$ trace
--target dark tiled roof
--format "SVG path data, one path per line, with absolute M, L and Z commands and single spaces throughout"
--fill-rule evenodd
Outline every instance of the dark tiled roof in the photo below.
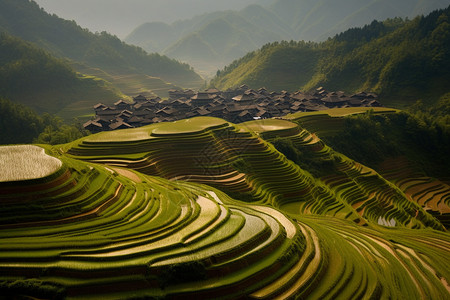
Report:
M 123 121 L 117 121 L 119 122 L 112 123 L 109 127 L 113 130 L 120 129 L 132 128 L 134 127 L 129 124 Z
M 347 97 L 343 91 L 328 92 L 323 88 L 319 88 L 311 93 L 298 91 L 293 93 L 285 91 L 269 93 L 264 87 L 255 91 L 244 85 L 240 88 L 223 92 L 215 89 L 195 93 L 191 90 L 178 91 L 174 90 L 169 91 L 171 97 L 169 101 L 163 101 L 158 97 L 149 100 L 141 95 L 135 97 L 136 102 L 126 110 L 109 107 L 101 103 L 94 106 L 97 115 L 97 119 L 85 124 L 94 128 L 103 125 L 103 129 L 108 129 L 108 125 L 112 122 L 110 129 L 128 128 L 131 124 L 138 126 L 155 122 L 172 121 L 179 119 L 197 116 L 213 116 L 223 118 L 232 122 L 241 122 L 254 118 L 280 117 L 291 112 L 300 111 L 317 111 L 345 105 L 356 106 L 380 106 L 379 101 L 372 101 L 378 99 L 376 94 L 363 92 Z M 129 104 L 122 100 L 118 100 L 115 105 Z

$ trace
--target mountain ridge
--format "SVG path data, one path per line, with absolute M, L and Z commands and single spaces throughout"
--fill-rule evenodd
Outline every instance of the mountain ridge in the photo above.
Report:
M 109 83 L 96 77 L 88 76 L 75 72 L 67 62 L 54 56 L 30 43 L 4 33 L 0 33 L 0 75 L 2 79 L 0 86 L 0 95 L 13 101 L 27 106 L 40 113 L 58 114 L 66 110 L 71 105 L 80 101 L 94 102 L 101 98 L 114 100 L 125 96 Z M 90 114 L 88 110 L 84 109 L 84 114 Z
M 418 17 L 412 20 L 393 19 L 382 22 L 375 21 L 361 28 L 350 29 L 325 42 L 317 43 L 295 42 L 285 42 L 268 44 L 236 61 L 218 72 L 216 77 L 211 82 L 211 86 L 224 89 L 245 83 L 252 87 L 265 86 L 270 89 L 307 90 L 323 86 L 328 89 L 355 92 L 363 90 L 375 92 L 380 95 L 380 101 L 386 104 L 403 105 L 422 99 L 426 102 L 433 102 L 448 91 L 448 71 L 450 51 L 448 45 L 450 41 L 449 8 L 435 11 L 424 17 Z
M 194 72 L 190 66 L 161 55 L 154 53 L 148 54 L 142 49 L 135 46 L 127 45 L 116 37 L 105 32 L 95 34 L 86 29 L 82 28 L 73 21 L 68 21 L 47 13 L 33 1 L 21 0 L 14 1 L 10 0 L 0 2 L 0 28 L 9 33 L 34 43 L 59 57 L 63 57 L 87 64 L 93 67 L 100 68 L 113 75 L 118 74 L 139 74 L 159 77 L 166 81 L 188 87 L 201 85 L 204 81 Z
M 184 20 L 165 25 L 161 30 L 161 23 L 153 24 L 147 23 L 139 26 L 123 40 L 138 45 L 146 49 L 157 50 L 163 53 L 194 65 L 198 70 L 205 71 L 209 76 L 214 73 L 216 68 L 223 68 L 223 63 L 208 62 L 207 64 L 199 64 L 191 50 L 183 52 L 183 47 L 179 47 L 176 51 L 172 50 L 181 44 L 180 40 L 186 41 L 190 36 L 198 40 L 200 36 L 193 36 L 192 33 L 199 33 L 203 42 L 220 53 L 221 48 L 213 42 L 214 34 L 200 34 L 201 28 L 207 26 L 215 19 L 236 17 L 241 15 L 251 26 L 240 25 L 240 29 L 248 34 L 254 34 L 258 32 L 264 32 L 266 39 L 250 39 L 234 56 L 222 54 L 225 64 L 245 55 L 245 50 L 252 51 L 269 42 L 288 40 L 323 41 L 332 36 L 353 27 L 365 26 L 375 19 L 381 21 L 393 17 L 412 18 L 421 14 L 428 13 L 434 9 L 443 8 L 450 3 L 446 0 L 434 0 L 426 2 L 419 0 L 403 0 L 393 3 L 387 0 L 372 0 L 364 1 L 346 0 L 337 4 L 336 1 L 327 0 L 317 1 L 301 1 L 279 0 L 263 5 L 253 4 L 239 11 L 228 11 L 208 13 Z M 168 31 L 170 27 L 170 38 L 158 38 Z M 153 47 L 159 44 L 159 48 Z
M 145 48 L 160 44 L 160 48 L 152 48 L 167 55 L 190 63 L 197 69 L 205 71 L 209 76 L 228 62 L 268 42 L 282 39 L 290 35 L 288 27 L 273 13 L 261 6 L 254 4 L 240 11 L 231 11 L 215 12 L 202 15 L 189 19 L 175 22 L 162 27 L 162 31 L 158 32 L 157 27 L 161 27 L 161 23 L 146 23 L 138 27 L 126 37 L 125 41 Z M 194 44 L 188 39 L 202 40 L 201 44 L 213 49 L 219 55 L 216 60 L 209 60 L 206 64 L 196 59 L 197 51 L 202 51 L 200 45 L 195 52 L 191 47 L 186 51 L 182 46 L 187 43 Z M 154 39 L 155 35 L 160 36 L 164 30 L 169 31 L 169 38 Z M 217 37 L 222 35 L 227 31 L 229 43 L 225 43 Z

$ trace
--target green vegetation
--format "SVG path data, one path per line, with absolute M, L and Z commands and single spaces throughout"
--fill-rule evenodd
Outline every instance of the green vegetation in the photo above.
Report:
M 202 117 L 171 123 L 155 124 L 141 128 L 94 134 L 64 145 L 44 146 L 46 153 L 63 163 L 55 172 L 24 181 L 0 181 L 0 293 L 13 297 L 87 299 L 186 298 L 231 299 L 247 297 L 256 299 L 293 298 L 419 298 L 448 299 L 450 236 L 441 223 L 449 213 L 450 187 L 443 182 L 419 185 L 400 165 L 389 164 L 391 170 L 376 167 L 385 173 L 386 177 L 330 148 L 315 134 L 297 125 L 308 119 L 307 125 L 327 118 L 334 120 L 322 126 L 321 131 L 332 130 L 330 136 L 336 133 L 334 121 L 340 120 L 345 127 L 347 109 L 326 114 L 302 114 L 291 116 L 291 120 L 261 120 L 235 125 L 220 119 Z M 375 116 L 402 116 L 403 112 L 380 111 Z M 434 217 L 438 208 L 443 213 L 439 220 Z M 361 115 L 368 119 L 373 112 Z M 229 197 L 237 195 L 242 201 Z
M 449 116 L 450 98 L 445 94 L 434 107 L 425 108 L 420 102 L 411 107 L 411 111 L 392 114 L 374 114 L 369 111 L 367 114 L 346 117 L 341 131 L 337 132 L 331 136 L 324 137 L 325 141 L 336 150 L 347 155 L 353 159 L 371 167 L 375 167 L 386 159 L 399 156 L 406 156 L 408 160 L 415 163 L 416 167 L 429 175 L 438 177 L 447 176 L 446 171 L 450 169 L 448 158 L 448 149 L 450 149 L 450 121 Z
M 272 90 L 295 90 L 311 79 L 317 70 L 317 59 L 320 54 L 314 43 L 298 42 L 277 42 L 265 45 L 259 50 L 247 54 L 240 59 L 235 61 L 218 72 L 216 77 L 212 79 L 210 85 L 224 89 L 238 86 L 244 83 L 251 87 L 262 86 Z
M 155 53 L 149 54 L 140 48 L 125 44 L 116 37 L 105 32 L 99 33 L 91 33 L 87 29 L 83 29 L 73 21 L 64 20 L 55 15 L 48 14 L 33 1 L 23 0 L 5 0 L 0 3 L 0 31 L 33 43 L 37 46 L 44 49 L 56 57 L 65 58 L 75 62 L 74 67 L 80 66 L 80 71 L 87 75 L 97 75 L 100 68 L 108 77 L 115 77 L 116 82 L 127 86 L 128 76 L 132 75 L 139 78 L 134 82 L 145 81 L 150 77 L 157 77 L 162 79 L 156 88 L 165 88 L 168 82 L 187 87 L 197 87 L 203 84 L 203 80 L 194 72 L 190 66 L 161 55 Z M 68 95 L 75 91 L 67 90 Z M 104 96 L 97 95 L 97 100 Z M 145 88 L 144 83 L 139 86 Z M 87 72 L 92 69 L 92 74 Z M 99 83 L 93 81 L 94 85 Z
M 66 151 L 74 158 L 95 162 L 130 168 L 148 174 L 174 180 L 186 180 L 211 185 L 240 200 L 251 203 L 262 203 L 294 213 L 316 213 L 341 217 L 358 223 L 377 222 L 379 218 L 394 219 L 398 226 L 417 228 L 428 226 L 435 228 L 442 228 L 441 224 L 425 212 L 418 218 L 410 218 L 423 209 L 416 204 L 412 203 L 398 190 L 374 171 L 342 155 L 326 145 L 315 133 L 311 133 L 295 124 L 284 120 L 262 120 L 244 123 L 238 126 L 216 118 L 200 117 L 171 123 L 156 124 L 138 129 L 101 133 L 87 137 L 65 146 Z M 333 111 L 334 115 L 344 115 L 350 112 L 346 108 L 340 113 Z M 330 119 L 336 119 L 343 123 L 345 118 L 331 117 L 323 113 Z M 337 130 L 333 122 L 323 126 Z M 301 123 L 307 114 L 301 114 L 297 122 Z M 308 117 L 323 116 L 319 114 L 312 114 Z M 376 204 L 381 201 L 385 202 L 382 206 Z M 334 205 L 323 205 L 332 201 Z M 393 110 L 384 109 L 388 114 Z M 130 138 L 125 136 L 129 132 Z
M 16 104 L 6 99 L 0 98 L 0 129 L 2 133 L 0 136 L 0 144 L 7 144 L 30 143 L 43 131 L 46 126 L 43 119 L 31 109 L 23 105 Z
M 448 95 L 444 95 L 434 107 L 425 108 L 420 101 L 411 107 L 410 112 L 384 113 L 379 110 L 368 110 L 365 114 L 361 114 L 337 117 L 339 109 L 328 115 L 324 114 L 302 113 L 294 114 L 287 117 L 309 130 L 315 132 L 334 149 L 375 170 L 402 191 L 409 200 L 417 203 L 439 220 L 444 226 L 449 227 L 449 214 L 450 210 L 449 202 L 450 188 L 448 184 L 448 171 L 450 167 L 447 160 L 450 138 L 448 112 Z M 295 162 L 317 176 L 321 176 L 321 162 L 329 163 L 330 156 L 310 157 L 305 157 L 304 150 L 290 144 L 285 139 L 276 143 L 279 149 Z M 324 170 L 330 175 L 336 171 L 328 165 L 329 168 Z
M 122 42 L 116 37 L 104 32 L 95 34 L 83 29 L 73 21 L 66 21 L 54 15 L 48 14 L 33 1 L 24 0 L 14 1 L 2 1 L 1 10 L 2 19 L 0 26 L 5 30 L 28 41 L 31 41 L 55 54 L 107 70 L 111 70 L 135 73 L 136 71 L 163 78 L 167 81 L 176 82 L 180 80 L 186 81 L 199 79 L 198 75 L 193 72 L 188 65 L 179 63 L 167 57 L 156 54 L 148 54 L 139 48 L 128 45 Z
M 22 297 L 26 297 L 26 295 L 33 295 L 40 298 L 45 299 L 64 299 L 66 295 L 65 292 L 64 287 L 52 284 L 46 283 L 42 281 L 35 279 L 31 279 L 27 280 L 22 280 L 6 281 L 0 282 L 0 289 L 2 292 L 2 297 L 9 298 Z
M 33 142 L 47 144 L 57 144 L 66 143 L 80 138 L 87 135 L 88 133 L 76 119 L 71 125 L 64 123 L 62 119 L 46 113 L 39 115 L 27 106 L 15 103 L 6 99 L 0 98 L 0 130 L 2 133 L 0 136 L 0 145 L 11 144 L 20 144 Z
M 1 181 L 3 207 L 0 211 L 2 222 L 0 228 L 2 244 L 0 286 L 2 294 L 33 296 L 44 295 L 47 287 L 60 287 L 59 293 L 71 298 L 116 296 L 122 298 L 171 295 L 186 295 L 193 292 L 204 297 L 216 297 L 222 294 L 221 285 L 230 286 L 229 297 L 242 294 L 239 288 L 242 284 L 250 291 L 257 289 L 264 283 L 273 281 L 293 265 L 302 252 L 301 244 L 303 237 L 296 224 L 272 208 L 246 205 L 233 205 L 234 201 L 213 188 L 204 188 L 194 184 L 178 183 L 114 168 L 80 162 L 58 155 L 66 168 L 55 176 L 42 178 L 39 183 L 9 182 L 7 186 Z M 28 289 L 17 289 L 22 275 L 38 272 L 40 279 Z M 253 279 L 254 272 L 268 275 L 262 281 Z M 24 222 L 32 225 L 27 229 L 27 238 L 19 238 L 25 234 L 21 226 Z M 282 269 L 278 270 L 280 259 L 284 262 Z M 33 197 L 33 206 L 25 200 Z M 216 282 L 206 285 L 213 277 Z M 115 284 L 115 289 L 104 288 Z M 92 295 L 92 286 L 96 292 Z M 20 210 L 21 215 L 14 214 Z
M 210 77 L 214 75 L 216 70 L 251 51 L 257 49 L 268 42 L 288 40 L 322 41 L 343 31 L 370 23 L 374 19 L 383 20 L 396 17 L 406 17 L 413 18 L 418 15 L 427 14 L 433 10 L 445 7 L 449 3 L 439 0 L 398 0 L 394 2 L 387 0 L 340 0 L 338 4 L 334 0 L 305 1 L 279 0 L 277 1 L 267 1 L 266 5 L 260 1 L 256 4 L 252 4 L 239 11 L 219 11 L 198 15 L 192 18 L 184 20 L 187 16 L 183 16 L 182 21 L 177 21 L 171 24 L 160 22 L 151 22 L 143 24 L 132 31 L 126 38 L 126 42 L 143 47 L 146 51 L 163 53 L 172 57 L 185 61 L 194 66 L 196 70 Z
M 308 171 L 315 177 L 319 178 L 330 174 L 332 169 L 334 165 L 334 158 L 328 159 L 321 159 L 316 157 L 313 152 L 309 151 L 302 151 L 296 147 L 292 140 L 280 138 L 275 138 L 272 142 L 276 149 L 282 153 L 290 160 L 294 162 L 298 165 L 304 170 Z
M 41 113 L 45 112 L 55 114 L 65 110 L 74 103 L 82 100 L 88 103 L 95 103 L 100 99 L 108 99 L 112 102 L 122 95 L 104 81 L 94 77 L 85 77 L 72 70 L 70 66 L 61 59 L 57 59 L 32 44 L 4 33 L 0 33 L 0 76 L 2 80 L 0 84 L 0 95 L 18 103 L 26 105 Z M 84 111 L 89 113 L 90 105 L 86 104 Z
M 393 90 L 403 73 L 407 73 L 405 86 L 399 85 L 398 93 L 415 86 L 426 92 L 433 87 L 434 93 L 411 106 L 408 112 L 385 108 L 343 108 L 320 112 L 291 114 L 284 119 L 258 120 L 236 125 L 218 118 L 202 117 L 86 136 L 77 126 L 65 126 L 60 119 L 47 114 L 40 116 L 24 105 L 0 99 L 1 143 L 15 143 L 36 138 L 35 142 L 58 145 L 0 146 L 0 295 L 7 298 L 126 299 L 189 298 L 214 299 L 296 299 L 342 298 L 371 299 L 448 299 L 450 276 L 450 192 L 448 152 L 450 148 L 450 96 L 444 84 L 448 75 L 448 44 L 446 30 L 449 9 L 410 21 L 396 19 L 348 31 L 324 43 L 285 42 L 269 44 L 241 60 L 254 65 L 251 70 L 238 62 L 220 72 L 217 78 L 225 78 L 238 71 L 257 85 L 260 74 L 280 76 L 285 68 L 292 73 L 284 79 L 293 86 L 308 77 L 314 78 L 301 86 L 335 82 L 351 89 L 366 87 L 395 95 Z M 44 14 L 33 1 L 1 2 L 0 26 L 34 38 L 38 44 L 74 55 L 84 55 L 85 68 L 104 66 L 113 74 L 113 61 L 121 68 L 129 67 L 125 54 L 130 48 L 108 34 L 93 34 L 79 29 L 77 24 Z M 37 72 L 36 63 L 45 71 L 47 66 L 65 82 L 74 74 L 66 64 L 19 40 L 4 35 L 3 44 L 16 45 L 17 51 L 7 50 L 2 67 Z M 21 26 L 8 28 L 8 20 L 19 19 L 13 7 L 27 12 Z M 377 55 L 364 54 L 378 49 L 388 61 L 376 61 Z M 74 33 L 58 45 L 59 31 Z M 82 47 L 82 39 L 91 40 L 91 53 Z M 44 27 L 37 26 L 40 16 L 47 20 Z M 32 88 L 35 80 L 31 75 L 26 83 Z M 442 95 L 434 107 L 427 103 Z M 78 76 L 79 81 L 99 79 Z M 299 76 L 298 65 L 307 67 Z M 362 46 L 362 40 L 374 48 Z M 433 49 L 424 48 L 430 42 Z
M 44 123 L 47 124 L 42 132 L 32 141 L 35 143 L 55 145 L 58 144 L 67 143 L 88 135 L 91 133 L 84 129 L 81 123 L 75 118 L 71 124 L 65 123 L 61 118 L 57 117 L 53 117 L 45 113 L 43 116 Z
M 205 117 L 196 117 L 198 118 L 186 119 L 173 122 L 161 124 L 155 128 L 152 132 L 152 136 L 175 135 L 184 135 L 192 133 L 193 134 L 215 128 L 227 127 L 228 123 L 224 120 L 219 118 Z
M 372 91 L 380 94 L 380 99 L 385 105 L 406 106 L 421 98 L 426 104 L 432 103 L 448 91 L 450 44 L 450 28 L 448 20 L 450 16 L 450 8 L 446 9 L 434 11 L 427 16 L 421 16 L 412 20 L 392 19 L 381 22 L 375 21 L 361 28 L 350 29 L 324 42 L 319 43 L 303 42 L 277 42 L 265 45 L 259 50 L 250 53 L 221 70 L 212 81 L 210 85 L 223 89 L 245 83 L 254 88 L 264 86 L 273 90 L 307 90 L 320 86 L 324 86 L 331 90 L 344 90 L 348 92 L 354 92 L 362 90 Z
M 100 78 L 109 82 L 115 87 L 117 88 L 124 94 L 123 99 L 131 101 L 132 97 L 140 94 L 149 97 L 158 97 L 164 98 L 168 97 L 168 91 L 171 89 L 180 89 L 180 87 L 172 83 L 166 82 L 160 78 L 138 73 L 118 74 L 112 72 L 108 73 L 101 69 L 88 66 L 85 64 L 73 62 L 71 64 L 73 68 L 84 74 L 89 74 L 95 78 Z M 129 95 L 131 96 L 124 96 Z

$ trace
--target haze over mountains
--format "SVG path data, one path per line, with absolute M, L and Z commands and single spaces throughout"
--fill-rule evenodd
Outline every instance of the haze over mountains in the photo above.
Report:
M 192 70 L 190 66 L 161 55 L 155 53 L 149 54 L 137 47 L 125 44 L 116 37 L 104 32 L 95 34 L 79 26 L 73 21 L 67 21 L 55 15 L 48 14 L 33 1 L 23 0 L 5 0 L 0 2 L 0 31 L 7 34 L 1 39 L 11 35 L 34 44 L 26 49 L 39 48 L 47 53 L 62 60 L 71 68 L 73 73 L 78 72 L 108 81 L 125 94 L 131 96 L 140 93 L 151 95 L 158 94 L 162 96 L 166 95 L 168 90 L 179 86 L 198 88 L 203 82 L 202 78 Z M 10 91 L 0 96 L 7 96 L 12 100 L 21 102 L 27 105 L 31 105 L 40 112 L 53 112 L 57 110 L 72 111 L 67 117 L 72 117 L 79 114 L 84 110 L 89 112 L 91 106 L 100 100 L 90 97 L 82 90 L 72 91 L 73 86 L 59 86 L 65 88 L 66 95 L 60 96 L 56 93 L 47 92 L 38 106 L 33 98 L 20 96 L 22 91 L 32 92 L 29 85 L 23 83 L 27 88 L 11 90 L 8 86 L 0 87 Z M 22 60 L 16 53 L 14 59 L 7 54 L 13 52 L 13 43 L 7 43 L 2 49 L 2 55 L 5 63 L 11 63 L 15 66 L 26 66 L 33 57 L 32 52 L 25 51 Z M 27 77 L 26 72 L 19 76 L 15 77 L 13 81 L 20 81 Z M 102 100 L 112 103 L 119 97 Z M 70 103 L 73 107 L 67 107 L 60 103 Z M 78 94 L 76 101 L 69 95 Z M 43 97 L 36 93 L 35 97 Z
M 148 21 L 156 21 L 171 22 L 192 17 L 199 14 L 230 9 L 241 9 L 252 3 L 267 3 L 272 0 L 228 0 L 226 1 L 218 0 L 129 0 L 125 1 L 121 0 L 37 0 L 36 2 L 50 13 L 54 13 L 63 18 L 70 20 L 74 20 L 83 27 L 86 27 L 93 31 L 107 31 L 122 38 L 129 34 L 134 28 Z
M 188 63 L 192 65 L 203 74 L 210 75 L 220 68 L 250 51 L 256 49 L 269 42 L 287 40 L 321 41 L 351 27 L 362 26 L 371 22 L 375 19 L 380 20 L 396 17 L 407 17 L 412 18 L 418 15 L 426 14 L 434 9 L 446 7 L 450 2 L 446 0 L 402 0 L 393 2 L 388 0 L 367 0 L 363 1 L 347 0 L 336 1 L 330 0 L 313 1 L 301 0 L 278 0 L 264 6 L 259 2 L 240 10 L 236 10 L 208 13 L 172 23 L 151 21 L 138 27 L 124 39 L 129 43 L 136 44 L 151 52 L 159 52 Z
M 191 18 L 189 9 L 183 12 L 184 20 L 169 24 L 162 22 L 146 23 L 135 30 L 126 40 L 132 43 L 143 45 L 151 54 L 146 53 L 142 49 L 125 43 L 115 36 L 106 32 L 94 33 L 81 27 L 74 21 L 67 21 L 56 15 L 50 15 L 34 1 L 18 0 L 5 0 L 0 3 L 0 30 L 5 33 L 4 38 L 11 36 L 34 43 L 20 49 L 33 49 L 47 52 L 46 57 L 58 58 L 77 79 L 70 81 L 76 85 L 60 85 L 50 76 L 39 76 L 50 81 L 42 85 L 31 84 L 25 80 L 33 76 L 22 76 L 18 73 L 8 73 L 8 80 L 27 88 L 14 89 L 3 83 L 1 96 L 30 105 L 39 112 L 63 112 L 67 118 L 88 114 L 93 103 L 100 101 L 114 103 L 119 97 L 134 96 L 140 93 L 149 96 L 157 95 L 165 97 L 170 88 L 199 88 L 206 83 L 190 66 L 170 58 L 187 61 L 208 75 L 220 75 L 212 82 L 221 89 L 245 83 L 257 88 L 261 85 L 274 90 L 308 88 L 324 85 L 333 90 L 344 90 L 352 92 L 362 88 L 384 93 L 383 87 L 375 78 L 382 72 L 368 59 L 361 59 L 369 54 L 361 52 L 357 62 L 349 51 L 359 49 L 358 37 L 369 35 L 369 39 L 361 42 L 372 42 L 372 47 L 379 49 L 391 49 L 401 39 L 402 33 L 384 39 L 386 34 L 396 28 L 398 20 L 380 30 L 377 25 L 342 35 L 349 47 L 323 46 L 332 49 L 342 49 L 327 60 L 321 59 L 322 50 L 296 54 L 290 50 L 271 51 L 277 47 L 266 46 L 271 54 L 263 57 L 256 55 L 252 62 L 239 60 L 226 68 L 227 72 L 216 71 L 239 57 L 250 57 L 252 51 L 269 42 L 312 38 L 319 39 L 358 22 L 371 24 L 373 17 L 413 16 L 446 4 L 449 0 L 434 0 L 430 1 L 408 0 L 396 1 L 394 5 L 383 0 L 361 1 L 341 0 L 339 8 L 333 6 L 333 1 L 244 1 L 238 5 L 233 1 L 225 6 L 244 9 L 238 10 L 216 11 Z M 436 99 L 444 92 L 445 76 L 435 70 L 445 70 L 445 64 L 435 64 L 427 72 L 433 76 L 418 76 L 413 82 L 416 89 L 410 89 L 408 95 L 416 100 L 430 90 L 435 92 Z M 188 3 L 202 11 L 222 8 L 217 1 L 207 2 L 174 2 L 173 18 L 179 17 L 178 10 Z M 430 40 L 446 41 L 445 33 L 441 38 L 415 37 L 416 45 L 424 45 L 421 49 L 410 47 L 410 51 L 426 54 L 421 61 L 427 64 L 426 55 L 439 58 L 425 47 Z M 4 61 L 3 72 L 7 72 L 6 63 L 21 66 L 21 70 L 31 70 L 25 62 L 37 57 L 22 51 L 22 55 Z M 346 72 L 360 81 L 339 75 L 342 68 L 352 69 L 356 65 L 367 74 L 362 77 L 361 72 Z M 58 86 L 44 95 L 30 87 Z M 100 2 L 89 2 L 80 1 L 79 5 L 94 9 Z M 5 43 L 9 48 L 2 47 L 3 55 L 15 51 L 11 43 Z M 79 87 L 79 78 L 89 79 L 83 83 L 91 82 L 88 89 Z M 235 73 L 238 62 L 241 70 L 246 69 L 247 76 Z M 123 7 L 112 0 L 109 6 L 112 10 Z M 425 74 L 420 67 L 407 74 Z M 390 84 L 391 90 L 396 88 L 395 80 L 383 81 Z M 409 55 L 393 61 L 407 63 Z M 112 95 L 99 99 L 94 95 Z M 298 59 L 306 59 L 307 63 L 299 63 Z M 140 8 L 130 3 L 128 8 Z M 370 41 L 377 38 L 384 38 L 378 42 Z M 402 48 L 408 48 L 408 43 L 403 43 Z M 164 4 L 160 9 L 167 8 L 168 2 Z M 353 34 L 352 42 L 346 38 Z M 167 57 L 153 52 L 166 53 Z M 442 43 L 431 47 L 446 46 Z M 443 25 L 439 29 L 447 32 Z M 394 62 L 392 70 L 397 70 Z M 50 69 L 40 68 L 41 72 Z M 448 51 L 441 47 L 442 53 Z M 67 10 L 73 6 L 64 6 Z M 57 60 L 51 59 L 52 65 Z
M 217 72 L 217 76 L 211 82 L 211 86 L 221 89 L 225 89 L 246 83 L 252 88 L 266 87 L 271 90 L 309 90 L 322 86 L 335 90 L 354 92 L 364 90 L 379 93 L 383 104 L 398 107 L 405 107 L 420 99 L 431 103 L 449 91 L 450 47 L 450 7 L 443 10 L 436 10 L 428 15 L 405 21 L 398 18 L 382 22 L 375 21 L 361 28 L 350 29 L 323 43 L 285 42 L 267 44 L 260 49 L 250 53 Z
M 399 17 L 407 17 L 411 18 L 422 14 L 426 14 L 437 8 L 443 8 L 449 5 L 450 1 L 446 0 L 398 0 L 394 1 L 384 0 L 341 0 L 337 1 L 329 0 L 321 0 L 317 1 L 307 0 L 277 0 L 270 8 L 274 11 L 291 26 L 297 36 L 297 39 L 309 41 L 320 41 L 352 27 L 359 27 L 369 23 L 375 19 L 381 21 L 388 18 Z

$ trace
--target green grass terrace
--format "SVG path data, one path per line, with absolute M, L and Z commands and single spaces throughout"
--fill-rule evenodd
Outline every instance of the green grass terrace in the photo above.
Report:
M 236 125 L 217 118 L 195 118 L 171 123 L 161 123 L 139 128 L 95 134 L 65 145 L 49 146 L 9 146 L 0 148 L 2 175 L 0 185 L 0 298 L 53 299 L 388 299 L 450 299 L 450 235 L 436 216 L 448 203 L 446 184 L 410 171 L 405 163 L 390 164 L 379 173 L 335 151 L 324 143 L 316 133 L 288 120 L 259 120 Z M 274 147 L 282 142 L 301 160 Z

